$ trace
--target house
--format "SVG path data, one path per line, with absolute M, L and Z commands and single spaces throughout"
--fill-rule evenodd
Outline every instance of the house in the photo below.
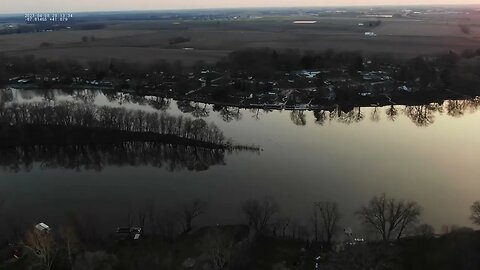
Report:
M 407 87 L 408 86 L 405 85 L 398 87 L 398 90 L 404 92 L 412 92 L 412 89 Z
M 35 228 L 35 229 L 40 232 L 45 233 L 49 233 L 50 231 L 50 227 L 44 223 L 39 223 L 33 227 Z
M 318 71 L 313 71 L 304 70 L 297 72 L 297 75 L 300 76 L 310 79 L 313 79 L 314 78 L 322 72 Z
M 129 228 L 117 228 L 116 235 L 122 240 L 139 240 L 141 236 L 141 233 L 142 229 L 138 227 L 131 227 Z

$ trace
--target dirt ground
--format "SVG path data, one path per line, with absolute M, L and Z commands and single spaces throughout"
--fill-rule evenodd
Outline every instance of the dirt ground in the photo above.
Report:
M 54 59 L 73 59 L 83 61 L 114 58 L 135 62 L 148 62 L 160 59 L 171 61 L 180 60 L 189 65 L 199 60 L 214 62 L 232 51 L 245 48 L 266 47 L 282 49 L 290 48 L 294 49 L 316 51 L 328 49 L 343 50 L 359 50 L 368 53 L 392 53 L 396 55 L 409 57 L 421 54 L 429 54 L 451 50 L 458 51 L 469 48 L 474 49 L 480 48 L 480 16 L 472 15 L 468 17 L 443 16 L 419 18 L 382 18 L 380 26 L 371 29 L 358 26 L 362 22 L 371 21 L 376 19 L 357 17 L 318 17 L 315 25 L 293 25 L 294 20 L 313 18 L 273 17 L 239 21 L 127 21 L 105 22 L 108 26 L 102 30 L 81 31 L 67 30 L 55 32 L 29 33 L 0 36 L 0 52 L 9 55 L 30 55 Z M 169 40 L 179 36 L 191 38 L 189 42 L 171 45 Z M 369 38 L 363 34 L 367 31 L 374 31 L 378 36 Z M 468 25 L 470 33 L 462 32 L 460 25 Z M 93 37 L 94 41 L 83 42 L 82 37 Z M 44 42 L 49 42 L 49 46 L 40 46 Z

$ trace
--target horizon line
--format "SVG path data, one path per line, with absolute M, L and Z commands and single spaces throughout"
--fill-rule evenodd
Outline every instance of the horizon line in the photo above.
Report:
M 460 8 L 471 7 L 480 7 L 480 3 L 476 4 L 469 3 L 451 4 L 421 4 L 407 4 L 403 5 L 391 4 L 362 5 L 336 5 L 302 6 L 275 6 L 237 7 L 227 7 L 183 8 L 176 8 L 154 9 L 138 9 L 102 10 L 89 10 L 67 11 L 31 11 L 5 12 L 0 12 L 0 16 L 5 15 L 23 15 L 27 13 L 70 13 L 74 14 L 85 13 L 104 13 L 127 12 L 164 12 L 187 11 L 198 11 L 221 10 L 244 10 L 267 9 L 267 8 L 274 9 L 308 9 L 335 8 L 363 8 L 386 7 L 399 7 L 397 8 L 406 7 L 456 7 Z

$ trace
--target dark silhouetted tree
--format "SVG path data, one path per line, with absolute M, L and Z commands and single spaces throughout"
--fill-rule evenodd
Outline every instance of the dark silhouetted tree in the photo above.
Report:
M 55 260 L 58 250 L 57 245 L 54 238 L 52 234 L 33 228 L 26 233 L 25 242 L 26 246 L 32 249 L 34 253 L 38 256 L 42 264 L 43 268 L 48 270 L 52 269 L 53 264 Z
M 415 228 L 415 235 L 423 237 L 433 237 L 435 233 L 434 227 L 428 224 L 421 224 Z
M 471 219 L 476 225 L 480 225 L 480 201 L 477 201 L 473 203 L 471 207 Z
M 314 204 L 318 211 L 319 219 L 325 241 L 330 245 L 338 227 L 338 222 L 340 215 L 337 204 L 334 202 L 318 202 Z
M 279 208 L 277 204 L 270 198 L 266 198 L 262 201 L 254 200 L 250 200 L 246 202 L 242 205 L 242 210 L 248 219 L 248 223 L 256 232 L 261 234 L 266 233 L 267 230 L 272 221 L 272 219 L 277 212 L 278 214 Z
M 181 205 L 183 220 L 184 229 L 184 233 L 187 233 L 191 231 L 193 227 L 193 221 L 199 216 L 205 213 L 207 206 L 206 202 L 197 199 L 189 203 L 183 204 Z
M 421 210 L 420 206 L 415 202 L 406 202 L 397 200 L 393 198 L 387 198 L 385 194 L 382 194 L 371 199 L 367 205 L 364 205 L 355 213 L 361 218 L 363 223 L 372 227 L 379 233 L 384 241 L 390 241 L 395 234 L 399 240 L 407 227 L 416 223 L 418 220 Z

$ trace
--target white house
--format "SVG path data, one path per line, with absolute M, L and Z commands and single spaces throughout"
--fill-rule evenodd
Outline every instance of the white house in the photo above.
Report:
M 48 233 L 50 232 L 50 227 L 44 223 L 40 223 L 36 225 L 35 224 L 35 229 L 39 231 L 39 232 L 43 232 Z

